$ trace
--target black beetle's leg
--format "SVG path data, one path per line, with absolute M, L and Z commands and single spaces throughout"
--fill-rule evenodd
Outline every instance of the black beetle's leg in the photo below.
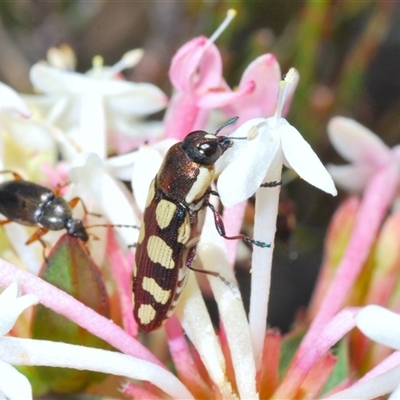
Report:
M 37 240 L 41 243 L 44 248 L 48 247 L 46 245 L 46 244 L 42 238 L 42 236 L 46 234 L 48 231 L 48 229 L 41 227 L 37 229 L 26 242 L 25 244 L 28 245 L 32 243 Z
M 0 226 L 13 222 L 13 221 L 8 219 L 6 220 L 1 220 L 0 222 Z
M 23 180 L 23 178 L 17 173 L 13 171 L 9 170 L 2 170 L 1 172 L 0 170 L 0 174 L 4 174 L 8 173 L 13 175 L 15 181 L 16 180 Z
M 85 215 L 92 215 L 98 217 L 102 217 L 102 215 L 100 214 L 89 212 L 88 211 L 83 201 L 80 197 L 75 197 L 69 201 L 69 205 L 73 208 L 80 202 L 83 208 Z
M 221 215 L 218 212 L 212 204 L 206 201 L 205 205 L 210 208 L 214 215 L 214 219 L 216 228 L 219 234 L 226 239 L 232 240 L 235 239 L 241 239 L 248 243 L 258 246 L 258 247 L 267 248 L 271 247 L 271 244 L 256 240 L 253 239 L 243 234 L 240 234 L 235 236 L 231 236 L 231 237 L 226 235 L 225 229 Z
M 260 187 L 272 188 L 275 187 L 282 185 L 282 180 L 277 181 L 267 182 L 261 184 Z

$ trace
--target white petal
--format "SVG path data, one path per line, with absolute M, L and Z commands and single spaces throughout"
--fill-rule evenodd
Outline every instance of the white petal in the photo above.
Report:
M 399 383 L 400 366 L 396 367 L 370 379 L 361 383 L 356 383 L 352 386 L 329 397 L 329 399 L 344 399 L 342 400 L 356 399 L 360 400 L 365 399 L 374 399 L 398 389 Z
M 211 378 L 221 391 L 223 397 L 232 398 L 232 388 L 226 376 L 226 367 L 224 357 L 220 346 L 218 337 L 216 335 L 206 306 L 196 280 L 193 274 L 189 274 L 188 283 L 182 295 L 182 299 L 178 304 L 176 311 L 178 315 L 182 312 L 181 323 L 183 328 L 199 354 Z
M 160 153 L 156 150 L 149 146 L 145 145 L 138 150 L 135 164 L 133 168 L 132 179 L 132 187 L 135 199 L 139 208 L 143 213 L 145 206 L 150 184 L 156 175 L 161 165 L 163 159 Z
M 400 398 L 400 384 L 392 393 L 388 398 L 388 400 L 399 400 Z
M 247 318 L 234 275 L 226 255 L 225 246 L 215 227 L 214 219 L 212 213 L 208 212 L 203 230 L 203 234 L 200 242 L 198 246 L 198 255 L 205 269 L 219 272 L 232 286 L 229 286 L 217 278 L 207 275 L 217 303 L 221 321 L 222 321 L 226 334 L 230 353 L 235 373 L 237 385 L 240 397 L 244 399 L 256 398 L 256 371 L 252 348 L 250 332 Z
M 81 154 L 76 157 L 71 164 L 70 175 L 71 181 L 84 187 L 92 196 L 97 202 L 102 214 L 109 220 L 111 224 L 119 224 L 138 225 L 138 219 L 134 212 L 133 200 L 128 190 L 122 184 L 111 177 L 105 170 L 104 164 L 98 155 L 91 153 L 89 154 Z M 138 231 L 129 229 L 121 229 L 117 232 L 127 246 L 134 243 Z
M 17 112 L 26 117 L 29 117 L 31 113 L 26 104 L 22 99 L 18 93 L 10 87 L 1 82 L 0 83 L 0 110 L 4 109 L 13 110 Z
M 218 180 L 217 187 L 222 203 L 226 206 L 231 206 L 241 202 L 251 197 L 256 191 L 265 177 L 268 169 L 280 145 L 279 138 L 271 136 L 271 131 L 266 124 L 259 128 L 259 135 L 251 140 L 247 140 L 246 144 L 240 153 L 222 172 Z
M 0 391 L 5 395 L 7 399 L 12 400 L 20 400 L 22 399 L 27 400 L 32 399 L 32 389 L 30 384 L 28 380 L 24 375 L 19 372 L 11 365 L 0 360 Z
M 107 104 L 114 112 L 130 116 L 142 116 L 154 113 L 164 109 L 167 104 L 167 97 L 159 88 L 154 85 L 147 83 L 134 83 L 130 82 L 131 86 L 128 91 L 112 96 L 107 99 Z
M 81 97 L 81 104 L 79 122 L 79 135 L 76 140 L 81 149 L 82 152 L 92 152 L 98 154 L 103 160 L 106 156 L 106 127 L 104 101 L 102 97 L 95 94 L 91 95 L 85 95 Z
M 38 151 L 42 152 L 50 150 L 56 153 L 56 149 L 52 138 L 49 131 L 46 126 L 30 119 L 22 118 L 18 116 L 7 116 L 2 119 L 1 125 L 11 136 L 13 140 L 23 146 L 33 151 L 31 152 Z
M 337 166 L 331 164 L 326 166 L 328 171 L 337 185 L 348 192 L 353 193 L 360 193 L 363 191 L 373 172 L 373 168 L 372 165 L 356 164 L 349 164 L 341 166 Z
M 234 140 L 233 146 L 227 150 L 224 154 L 217 162 L 215 166 L 216 172 L 219 173 L 223 170 L 235 160 L 241 153 L 247 145 L 247 140 Z M 229 137 L 236 138 L 247 138 L 247 136 L 252 127 L 257 126 L 266 120 L 262 118 L 256 118 L 245 122 L 237 129 L 230 134 Z
M 275 128 L 280 131 L 283 152 L 286 159 L 290 165 L 299 175 L 303 179 L 314 186 L 324 191 L 333 195 L 338 194 L 332 178 L 308 143 L 304 139 L 298 131 L 285 120 L 281 118 L 279 127 Z
M 355 161 L 367 163 L 371 163 L 378 165 L 387 159 L 389 151 L 388 147 L 383 142 L 380 138 L 368 129 L 352 119 L 341 117 L 333 117 L 328 124 L 328 135 L 331 142 L 340 155 L 348 161 Z
M 74 369 L 96 371 L 119 376 L 124 376 L 129 378 L 148 381 L 155 385 L 175 399 L 189 399 L 193 398 L 185 386 L 170 372 L 166 368 L 156 364 L 124 354 L 116 352 L 57 342 L 7 337 L 0 339 L 0 358 L 8 361 L 14 364 L 35 365 L 76 368 Z M 27 398 L 21 395 L 18 400 Z M 1 376 L 0 383 L 4 379 L 2 374 Z
M 371 339 L 386 346 L 399 350 L 400 348 L 400 315 L 382 307 L 375 305 L 371 305 L 365 307 L 357 313 L 355 318 L 358 328 L 367 336 Z
M 94 90 L 96 80 L 84 76 L 78 73 L 68 71 L 64 71 L 39 63 L 34 65 L 33 65 L 30 71 L 30 78 L 33 86 L 42 92 L 49 94 L 59 94 L 70 93 L 81 94 L 85 92 L 90 92 Z
M 27 308 L 33 305 L 38 303 L 38 298 L 36 295 L 28 294 L 17 298 L 18 290 L 18 286 L 16 282 L 13 282 L 10 286 L 6 288 L 0 296 L 0 335 L 4 335 L 10 331 L 14 325 L 16 321 L 22 312 Z
M 138 152 L 134 151 L 129 153 L 113 157 L 110 157 L 105 160 L 105 163 L 108 171 L 115 177 L 123 181 L 130 181 L 132 174 L 133 166 L 137 158 Z

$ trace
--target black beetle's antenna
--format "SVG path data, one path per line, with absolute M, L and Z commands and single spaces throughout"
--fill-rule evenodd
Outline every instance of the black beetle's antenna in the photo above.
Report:
M 237 116 L 234 117 L 230 119 L 226 122 L 219 128 L 216 130 L 215 135 L 219 135 L 217 134 L 225 127 L 231 124 L 232 124 L 237 121 L 239 117 Z
M 96 224 L 94 225 L 86 226 L 85 229 L 93 228 L 94 227 L 109 227 L 113 228 L 117 227 L 122 228 L 130 228 L 139 229 L 139 227 L 135 225 L 116 224 L 115 224 Z

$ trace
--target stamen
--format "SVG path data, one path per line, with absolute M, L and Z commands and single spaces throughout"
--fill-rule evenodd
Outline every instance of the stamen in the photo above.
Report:
M 121 59 L 108 70 L 106 74 L 107 78 L 116 75 L 125 69 L 130 68 L 131 68 L 137 65 L 142 58 L 144 53 L 145 52 L 141 49 L 136 49 L 126 52 Z
M 280 83 L 280 88 L 278 96 L 277 105 L 275 116 L 276 120 L 279 120 L 281 117 L 282 111 L 285 101 L 287 93 L 289 86 L 293 84 L 297 81 L 298 77 L 298 73 L 296 69 L 295 68 L 291 68 Z
M 104 60 L 102 56 L 98 55 L 97 55 L 93 57 L 92 63 L 92 67 L 95 71 L 96 70 L 103 67 L 104 63 Z
M 232 9 L 229 9 L 227 12 L 226 18 L 224 20 L 214 33 L 209 39 L 209 42 L 213 43 L 221 34 L 227 27 L 236 15 L 237 14 L 236 10 Z
M 247 135 L 247 138 L 249 141 L 254 139 L 258 136 L 259 132 L 259 131 L 256 125 L 252 126 Z

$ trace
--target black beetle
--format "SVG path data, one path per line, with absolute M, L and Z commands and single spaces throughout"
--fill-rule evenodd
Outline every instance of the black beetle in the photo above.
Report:
M 60 230 L 65 228 L 70 236 L 76 237 L 87 243 L 89 237 L 81 220 L 72 218 L 72 210 L 80 200 L 86 214 L 88 213 L 82 201 L 78 196 L 68 202 L 59 196 L 60 186 L 54 191 L 42 186 L 22 179 L 20 175 L 12 171 L 5 170 L 0 173 L 10 173 L 14 176 L 14 180 L 4 182 L 0 184 L 0 213 L 4 215 L 7 219 L 0 222 L 0 226 L 14 221 L 27 226 L 38 226 L 38 228 L 27 241 L 26 245 L 38 240 L 46 248 L 45 242 L 41 238 L 50 230 Z

